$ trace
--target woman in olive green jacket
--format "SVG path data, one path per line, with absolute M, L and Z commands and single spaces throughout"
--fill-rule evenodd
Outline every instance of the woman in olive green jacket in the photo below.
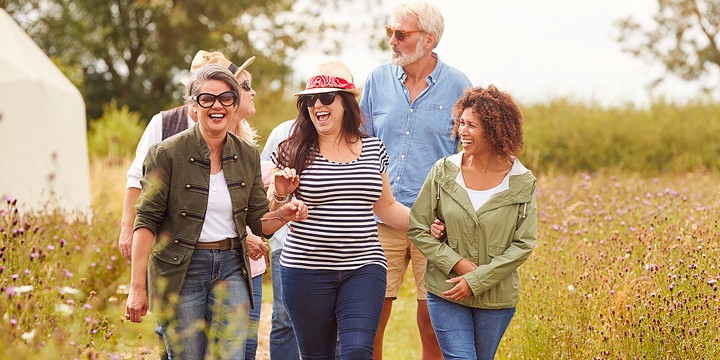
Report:
M 293 200 L 270 212 L 262 179 L 258 149 L 228 132 L 229 123 L 236 114 L 241 94 L 239 82 L 225 66 L 210 64 L 202 67 L 192 74 L 186 93 L 191 111 L 197 114 L 198 121 L 195 126 L 151 147 L 143 165 L 142 191 L 138 203 L 133 235 L 131 284 L 126 307 L 126 319 L 140 323 L 151 302 L 163 330 L 168 354 L 181 359 L 204 359 L 211 343 L 212 358 L 243 359 L 247 327 L 247 306 L 252 306 L 250 274 L 245 230 L 247 225 L 256 234 L 271 234 L 287 221 L 300 221 L 307 218 L 307 209 L 301 201 Z M 291 185 L 297 186 L 298 178 L 276 178 L 276 191 L 282 193 Z
M 439 160 L 432 168 L 411 211 L 408 236 L 428 259 L 425 278 L 428 295 L 428 306 L 432 322 L 445 359 L 493 359 L 499 343 L 514 313 L 519 297 L 520 282 L 517 269 L 530 255 L 537 239 L 537 223 L 535 193 L 536 178 L 516 159 L 522 149 L 522 115 L 511 97 L 491 85 L 488 89 L 478 88 L 469 89 L 457 102 L 454 109 L 456 118 L 455 131 L 459 136 L 464 152 Z M 444 220 L 446 228 L 446 238 L 441 242 L 431 236 L 431 225 Z

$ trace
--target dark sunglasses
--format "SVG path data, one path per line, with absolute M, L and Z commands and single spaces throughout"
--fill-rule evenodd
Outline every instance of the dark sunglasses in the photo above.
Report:
M 309 94 L 300 95 L 300 99 L 302 103 L 305 107 L 313 107 L 318 99 L 324 105 L 329 105 L 333 103 L 335 99 L 336 92 L 327 92 L 329 93 Z
M 246 80 L 242 82 L 241 81 L 240 86 L 244 91 L 249 92 L 252 90 L 250 82 L 250 80 Z
M 201 93 L 191 98 L 196 101 L 199 106 L 203 108 L 209 108 L 214 105 L 216 100 L 220 102 L 220 104 L 226 107 L 232 106 L 236 103 L 237 99 L 237 94 L 233 91 L 227 91 L 220 94 L 215 95 L 208 93 Z
M 423 30 L 406 30 L 408 31 L 395 29 L 388 25 L 386 25 L 385 28 L 387 37 L 392 40 L 393 34 L 398 41 L 402 41 L 410 34 L 418 32 L 423 32 Z

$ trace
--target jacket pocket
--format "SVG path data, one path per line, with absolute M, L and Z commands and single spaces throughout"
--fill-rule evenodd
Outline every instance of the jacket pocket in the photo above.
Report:
M 152 254 L 155 258 L 161 262 L 168 264 L 175 265 L 180 265 L 185 258 L 188 251 L 176 245 L 172 245 L 161 249 L 153 249 Z

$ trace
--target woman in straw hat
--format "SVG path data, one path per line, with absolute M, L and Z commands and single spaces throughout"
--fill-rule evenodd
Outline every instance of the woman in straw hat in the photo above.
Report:
M 334 359 L 336 339 L 339 334 L 342 359 L 372 359 L 374 339 L 384 301 L 387 268 L 385 256 L 377 238 L 377 229 L 373 212 L 387 225 L 407 230 L 409 209 L 396 201 L 391 193 L 387 171 L 388 159 L 383 143 L 377 138 L 369 137 L 361 131 L 362 115 L 356 97 L 360 94 L 347 67 L 339 62 L 328 62 L 319 65 L 307 81 L 305 90 L 298 93 L 297 107 L 299 111 L 290 138 L 280 143 L 272 158 L 277 167 L 274 174 L 275 184 L 268 193 L 272 204 L 281 204 L 291 199 L 293 194 L 308 205 L 308 219 L 302 222 L 289 222 L 290 230 L 281 257 L 283 298 L 293 323 L 302 358 Z M 288 187 L 286 180 L 278 187 L 278 179 L 298 179 L 300 184 Z
M 289 220 L 300 221 L 307 217 L 307 209 L 301 201 L 293 200 L 285 204 L 272 204 L 273 211 L 269 211 L 261 174 L 258 151 L 255 147 L 229 133 L 228 129 L 238 110 L 241 93 L 240 84 L 226 66 L 209 63 L 193 73 L 186 87 L 186 94 L 191 111 L 197 115 L 198 121 L 192 128 L 151 147 L 145 160 L 142 193 L 138 201 L 133 243 L 131 285 L 126 307 L 126 319 L 140 323 L 151 301 L 164 331 L 164 336 L 170 356 L 185 359 L 203 359 L 212 352 L 213 358 L 244 359 L 247 306 L 252 306 L 252 286 L 248 279 L 250 268 L 245 238 L 247 225 L 256 233 L 271 234 Z M 292 185 L 279 178 L 279 187 Z

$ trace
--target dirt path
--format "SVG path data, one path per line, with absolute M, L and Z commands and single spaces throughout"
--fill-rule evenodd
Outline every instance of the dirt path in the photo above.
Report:
M 261 312 L 258 335 L 258 347 L 256 355 L 256 360 L 270 360 L 269 349 L 269 335 L 271 327 L 272 309 L 272 302 L 263 302 Z

